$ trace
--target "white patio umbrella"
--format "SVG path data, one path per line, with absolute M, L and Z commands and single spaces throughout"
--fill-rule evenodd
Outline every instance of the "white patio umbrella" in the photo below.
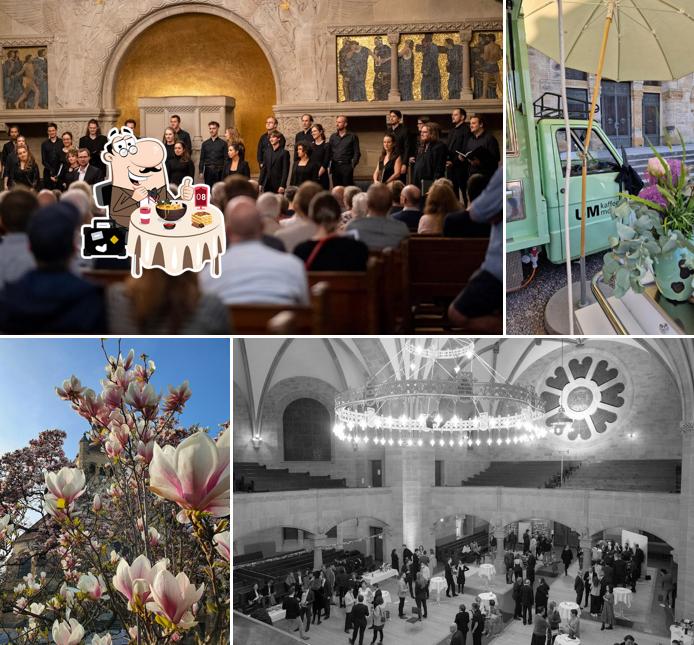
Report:
M 572 68 L 596 75 L 584 148 L 589 149 L 596 104 L 603 75 L 615 81 L 625 81 L 651 79 L 661 81 L 678 79 L 694 72 L 694 58 L 691 54 L 691 43 L 694 39 L 694 0 L 522 0 L 527 44 L 556 60 L 561 60 L 565 48 L 565 64 Z M 582 167 L 581 234 L 580 259 L 582 289 L 585 285 L 585 238 L 587 159 L 584 154 Z M 573 302 L 571 296 L 571 272 L 568 263 L 567 278 L 569 285 L 569 324 L 573 331 Z M 564 69 L 562 64 L 562 89 L 566 106 Z M 568 212 L 568 187 L 565 193 L 565 216 Z M 570 140 L 567 135 L 567 146 L 570 150 Z M 567 242 L 567 255 L 571 254 Z M 559 25 L 561 16 L 563 28 Z M 567 177 L 569 164 L 567 159 Z

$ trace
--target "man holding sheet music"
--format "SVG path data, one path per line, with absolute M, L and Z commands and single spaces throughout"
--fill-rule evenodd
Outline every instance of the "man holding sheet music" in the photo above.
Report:
M 469 175 L 468 170 L 468 164 L 460 156 L 457 151 L 464 151 L 467 140 L 470 136 L 470 127 L 466 120 L 467 112 L 462 108 L 457 108 L 452 111 L 451 117 L 453 128 L 449 131 L 447 140 L 448 156 L 446 163 L 449 178 L 453 183 L 453 189 L 457 199 L 461 199 L 464 205 L 467 203 L 466 192 L 467 179 Z
M 490 177 L 494 174 L 499 163 L 500 159 L 499 145 L 493 134 L 485 129 L 485 122 L 483 117 L 479 115 L 470 117 L 470 135 L 464 143 L 464 149 L 459 151 L 458 159 L 467 161 L 469 174 L 480 173 Z

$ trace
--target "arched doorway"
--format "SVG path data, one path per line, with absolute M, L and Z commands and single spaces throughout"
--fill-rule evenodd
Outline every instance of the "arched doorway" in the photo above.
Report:
M 137 98 L 142 97 L 183 96 L 233 96 L 236 100 L 235 123 L 245 140 L 248 152 L 247 157 L 253 169 L 255 162 L 255 143 L 264 131 L 264 116 L 272 112 L 272 107 L 278 100 L 278 85 L 273 62 L 267 48 L 251 26 L 225 9 L 196 4 L 170 8 L 152 13 L 127 32 L 114 50 L 104 73 L 103 88 L 104 110 L 116 109 L 120 111 L 119 123 L 130 117 L 138 118 Z M 170 55 L 152 57 L 152 52 L 163 52 Z

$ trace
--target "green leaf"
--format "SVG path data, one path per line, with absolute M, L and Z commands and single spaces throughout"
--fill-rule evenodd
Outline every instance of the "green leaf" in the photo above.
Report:
M 617 232 L 621 240 L 630 240 L 634 238 L 637 232 L 631 227 L 623 224 L 619 222 L 616 223 Z

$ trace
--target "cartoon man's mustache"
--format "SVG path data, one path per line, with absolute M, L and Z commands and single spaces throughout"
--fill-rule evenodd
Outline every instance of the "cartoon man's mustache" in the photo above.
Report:
M 151 173 L 158 172 L 161 170 L 161 166 L 157 167 L 147 167 L 140 170 L 141 173 Z

